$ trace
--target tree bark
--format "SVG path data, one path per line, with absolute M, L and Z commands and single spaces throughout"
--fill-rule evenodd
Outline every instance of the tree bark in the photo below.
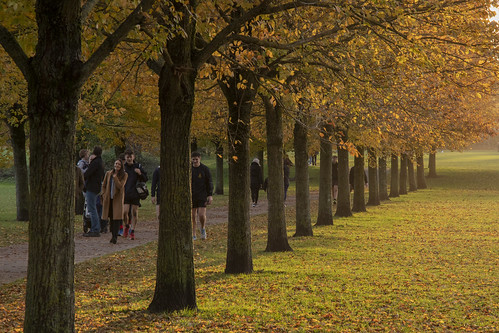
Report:
M 381 201 L 384 201 L 389 200 L 388 192 L 387 179 L 387 163 L 385 155 L 378 158 L 378 165 L 379 173 L 378 171 L 379 179 L 379 197 Z
M 263 179 L 265 179 L 265 171 L 264 154 L 264 150 L 262 149 L 257 152 L 257 158 L 259 159 L 260 163 L 261 170 Z
M 9 115 L 9 118 L 14 117 L 18 118 L 14 124 L 9 123 L 11 122 L 6 121 L 9 130 L 14 156 L 14 164 L 16 188 L 16 197 L 17 221 L 29 221 L 29 186 L 28 169 L 26 155 L 26 145 L 25 122 L 22 118 L 25 116 L 21 114 L 21 105 L 17 104 L 12 107 L 16 110 Z
M 268 185 L 267 189 L 268 211 L 268 234 L 266 252 L 279 252 L 292 250 L 288 242 L 285 216 L 284 209 L 284 189 L 283 152 L 283 135 L 282 112 L 282 108 L 278 103 L 274 106 L 268 97 L 262 96 L 265 105 L 266 113 L 267 144 L 268 160 Z
M 398 161 L 398 157 L 396 154 L 392 154 L 391 157 L 391 172 L 390 170 L 391 175 L 390 192 L 389 197 L 399 197 L 399 180 Z
M 195 95 L 194 91 L 196 72 L 191 64 L 191 40 L 178 37 L 168 42 L 168 51 L 174 64 L 170 65 L 165 63 L 160 73 L 159 82 L 159 101 L 161 112 L 161 171 L 161 185 L 159 229 L 156 285 L 153 298 L 148 308 L 152 312 L 171 312 L 183 309 L 193 309 L 197 307 L 196 303 L 191 214 L 191 183 L 190 136 L 192 113 Z M 185 28 L 189 31 L 194 28 L 195 22 L 188 16 L 183 23 Z M 194 36 L 189 32 L 186 36 Z M 190 70 L 180 70 L 186 68 Z
M 377 160 L 376 153 L 373 149 L 368 149 L 368 169 L 369 191 L 369 197 L 367 205 L 374 206 L 380 205 L 379 189 Z
M 251 273 L 253 269 L 251 242 L 250 209 L 250 181 L 249 177 L 250 155 L 249 140 L 251 111 L 259 84 L 252 72 L 236 69 L 233 77 L 227 77 L 225 82 L 218 82 L 228 102 L 229 113 L 228 118 L 229 190 L 228 232 L 226 265 L 225 272 L 229 274 Z M 241 85 L 242 80 L 246 80 L 247 85 Z
M 403 153 L 400 158 L 400 164 L 399 185 L 399 193 L 400 195 L 404 195 L 408 194 L 407 187 L 407 183 L 408 175 L 407 170 L 408 172 L 407 163 L 407 159 L 408 161 L 407 154 Z
M 349 151 L 338 142 L 338 191 L 337 206 L 335 216 L 340 217 L 347 217 L 352 216 L 350 197 L 349 170 Z M 346 136 L 342 138 L 344 142 L 347 140 Z
M 332 124 L 323 123 L 321 132 L 323 135 L 320 139 L 320 170 L 319 193 L 319 202 L 317 222 L 316 225 L 333 225 L 332 202 L 332 145 Z
M 436 166 L 436 151 L 432 151 L 429 155 L 429 161 L 428 165 L 429 171 L 428 177 L 430 178 L 434 178 L 437 177 Z
M 409 191 L 416 191 L 417 189 L 416 177 L 414 168 L 414 164 L 412 160 L 413 157 L 412 152 L 411 154 L 407 156 L 408 179 L 409 181 Z
M 359 154 L 355 156 L 354 163 L 354 195 L 353 199 L 352 212 L 365 212 L 366 210 L 364 191 L 365 185 L 364 155 L 364 148 L 357 147 Z
M 418 153 L 416 158 L 417 164 L 417 188 L 420 189 L 426 189 L 427 187 L 424 170 L 424 158 L 423 153 Z
M 219 141 L 221 140 L 217 140 L 216 143 L 216 179 L 215 194 L 219 195 L 223 195 L 224 193 L 224 153 L 223 144 Z
M 295 167 L 296 191 L 296 232 L 293 236 L 313 236 L 310 212 L 309 182 L 308 161 L 308 147 L 307 129 L 302 121 L 295 121 L 294 132 Z

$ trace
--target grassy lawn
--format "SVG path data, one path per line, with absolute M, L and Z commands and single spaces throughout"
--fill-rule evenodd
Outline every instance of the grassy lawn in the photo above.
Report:
M 156 243 L 76 265 L 76 330 L 84 332 L 156 332 L 160 331 L 207 332 L 288 332 L 329 331 L 454 332 L 458 331 L 491 332 L 499 330 L 499 304 L 497 259 L 499 255 L 498 219 L 499 215 L 499 153 L 469 152 L 464 154 L 447 152 L 436 156 L 438 178 L 428 179 L 429 189 L 411 193 L 349 218 L 337 218 L 332 226 L 314 228 L 314 237 L 294 239 L 294 209 L 287 207 L 288 235 L 293 252 L 279 253 L 265 253 L 267 217 L 261 216 L 252 219 L 253 256 L 255 273 L 247 275 L 224 275 L 227 225 L 214 226 L 210 231 L 208 240 L 195 242 L 195 256 L 198 310 L 166 314 L 150 314 L 146 310 L 154 291 Z M 0 287 L 0 327 L 6 332 L 22 330 L 24 283 L 20 282 Z M 312 203 L 312 215 L 317 213 L 317 203 Z

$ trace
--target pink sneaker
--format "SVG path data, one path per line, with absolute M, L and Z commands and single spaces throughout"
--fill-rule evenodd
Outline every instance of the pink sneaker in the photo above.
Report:
M 126 238 L 128 237 L 129 232 L 129 228 L 127 225 L 125 228 L 123 237 Z

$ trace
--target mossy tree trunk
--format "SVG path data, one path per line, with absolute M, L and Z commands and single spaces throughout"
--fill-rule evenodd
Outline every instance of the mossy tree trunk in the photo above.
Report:
M 399 173 L 398 156 L 395 154 L 391 154 L 391 169 L 390 174 L 391 178 L 390 187 L 390 192 L 389 197 L 399 197 Z
M 282 108 L 279 104 L 273 105 L 268 97 L 262 95 L 266 111 L 267 146 L 268 158 L 268 185 L 267 189 L 268 211 L 268 234 L 266 252 L 273 252 L 290 251 L 292 250 L 288 242 L 285 217 L 284 208 L 284 184 L 283 155 L 283 135 Z
M 379 197 L 381 201 L 384 201 L 389 200 L 388 190 L 387 179 L 387 161 L 385 156 L 381 156 L 378 160 L 378 165 L 379 173 L 378 171 L 379 179 Z
M 317 222 L 316 225 L 333 225 L 332 202 L 332 148 L 333 144 L 332 143 L 333 138 L 332 133 L 332 125 L 325 122 L 321 125 L 320 150 L 320 161 L 319 196 L 319 202 Z
M 29 221 L 29 205 L 30 201 L 29 196 L 29 187 L 28 168 L 26 156 L 26 141 L 25 126 L 24 113 L 20 104 L 16 103 L 13 107 L 8 118 L 4 120 L 8 127 L 13 151 L 16 189 L 16 197 L 17 221 Z M 12 120 L 14 118 L 14 122 L 7 120 Z
M 404 195 L 408 194 L 407 188 L 408 170 L 407 165 L 407 161 L 408 159 L 406 154 L 402 152 L 400 159 L 400 163 L 399 184 L 399 193 L 400 195 Z
M 436 152 L 434 149 L 429 155 L 429 160 L 428 165 L 429 171 L 428 176 L 429 178 L 433 178 L 437 177 L 436 166 Z
M 296 232 L 294 236 L 313 236 L 310 212 L 309 182 L 308 159 L 308 145 L 307 128 L 304 124 L 303 119 L 295 121 L 294 132 L 295 167 L 296 191 Z
M 416 160 L 417 164 L 417 188 L 420 189 L 426 189 L 427 187 L 425 176 L 424 167 L 424 158 L 423 153 L 418 153 L 417 156 Z
M 165 63 L 160 73 L 159 84 L 159 103 L 161 111 L 161 171 L 161 187 L 159 229 L 156 285 L 152 301 L 149 306 L 149 312 L 171 312 L 184 309 L 193 309 L 197 307 L 196 301 L 192 235 L 191 210 L 191 186 L 190 133 L 195 94 L 194 93 L 196 74 L 191 62 L 192 42 L 188 39 L 178 37 L 168 42 L 168 51 L 174 64 Z M 192 31 L 196 27 L 193 18 L 186 17 L 183 22 L 189 36 L 193 36 Z
M 219 140 L 215 141 L 216 147 L 216 179 L 215 194 L 222 195 L 224 194 L 224 150 L 222 142 Z
M 413 158 L 413 154 L 412 153 L 409 155 L 407 155 L 407 161 L 408 175 L 409 187 L 409 191 L 416 191 L 417 189 L 416 176 L 414 168 Z
M 350 200 L 349 167 L 349 152 L 346 147 L 341 144 L 341 142 L 346 142 L 347 138 L 345 133 L 342 138 L 337 144 L 338 148 L 338 191 L 337 204 L 336 209 L 335 216 L 340 217 L 347 217 L 352 216 L 351 205 Z
M 367 205 L 374 206 L 380 205 L 379 187 L 378 176 L 378 165 L 376 153 L 374 149 L 368 149 L 368 168 L 369 190 L 369 197 Z
M 355 156 L 354 163 L 354 194 L 353 199 L 352 212 L 365 212 L 366 208 L 364 192 L 365 184 L 364 156 L 364 147 L 357 147 L 359 154 Z
M 228 119 L 228 149 L 229 171 L 229 203 L 227 253 L 225 273 L 229 274 L 252 273 L 253 269 L 251 242 L 250 209 L 250 178 L 249 174 L 250 160 L 250 149 L 249 144 L 251 111 L 259 84 L 253 72 L 235 68 L 233 77 L 225 77 L 224 82 L 218 82 L 227 100 L 229 112 Z M 248 83 L 242 85 L 243 80 Z

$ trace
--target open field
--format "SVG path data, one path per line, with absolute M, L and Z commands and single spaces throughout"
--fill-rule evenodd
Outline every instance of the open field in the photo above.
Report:
M 332 226 L 314 228 L 314 237 L 294 239 L 294 208 L 287 207 L 288 234 L 293 252 L 279 253 L 265 253 L 267 216 L 252 218 L 253 254 L 255 273 L 247 275 L 224 275 L 227 225 L 212 226 L 208 240 L 195 242 L 195 255 L 198 310 L 167 314 L 150 314 L 146 310 L 154 291 L 156 243 L 79 264 L 76 270 L 76 330 L 84 332 L 147 332 L 170 331 L 229 332 L 266 331 L 271 332 L 334 331 L 453 332 L 458 331 L 491 332 L 499 330 L 499 273 L 498 269 L 499 247 L 499 153 L 487 152 L 447 153 L 437 155 L 437 178 L 428 180 L 429 189 L 411 193 L 349 218 L 337 218 Z M 22 331 L 24 286 L 22 281 L 0 287 L 0 327 L 7 332 Z M 312 203 L 312 214 L 316 214 L 318 203 Z M 1 220 L 1 228 L 11 229 L 5 222 Z

